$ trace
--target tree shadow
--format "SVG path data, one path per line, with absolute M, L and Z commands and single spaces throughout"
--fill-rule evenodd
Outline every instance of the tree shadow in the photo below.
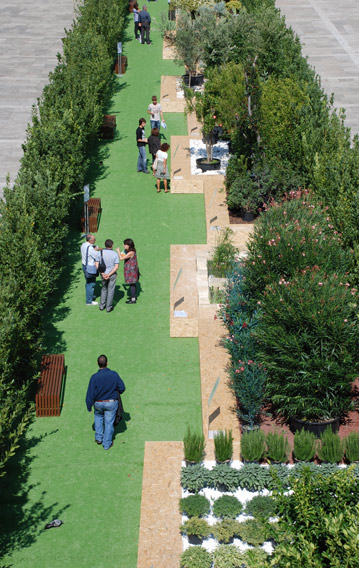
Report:
M 22 439 L 20 447 L 14 456 L 7 462 L 7 475 L 0 479 L 0 499 L 1 503 L 0 512 L 0 558 L 14 551 L 31 546 L 37 539 L 47 523 L 61 516 L 71 505 L 60 505 L 56 501 L 49 505 L 44 505 L 45 491 L 42 491 L 40 497 L 30 503 L 29 492 L 34 489 L 40 487 L 41 483 L 29 484 L 29 477 L 32 463 L 36 460 L 36 456 L 31 451 L 47 437 L 56 434 L 57 429 L 43 435 Z M 2 565 L 2 568 L 8 568 L 14 564 Z

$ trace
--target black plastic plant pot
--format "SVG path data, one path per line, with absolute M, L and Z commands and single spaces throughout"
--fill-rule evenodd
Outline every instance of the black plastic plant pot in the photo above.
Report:
M 191 83 L 189 86 L 189 74 L 186 74 L 182 76 L 184 84 L 191 87 L 201 86 L 203 84 L 204 80 L 204 76 L 203 74 L 193 75 L 191 77 Z
M 290 430 L 294 433 L 303 429 L 307 431 L 312 432 L 318 439 L 328 426 L 332 428 L 333 433 L 337 433 L 339 429 L 340 421 L 339 417 L 333 419 L 320 421 L 314 421 L 302 420 L 296 417 L 292 417 L 290 420 Z
M 202 544 L 204 539 L 196 535 L 188 535 L 188 540 L 190 544 L 195 545 L 200 545 Z
M 244 211 L 242 215 L 242 217 L 243 221 L 250 222 L 254 220 L 254 214 L 250 211 Z
M 197 158 L 196 161 L 197 167 L 201 169 L 203 173 L 204 172 L 208 171 L 219 170 L 221 164 L 220 159 L 214 159 L 210 162 L 207 161 L 207 158 Z

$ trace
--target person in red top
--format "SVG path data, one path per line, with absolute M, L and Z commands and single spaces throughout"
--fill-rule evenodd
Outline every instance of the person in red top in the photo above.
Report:
M 124 275 L 126 284 L 130 284 L 130 299 L 125 302 L 131 304 L 135 304 L 137 295 L 136 292 L 137 283 L 139 279 L 139 269 L 138 267 L 136 250 L 134 242 L 132 239 L 126 239 L 123 241 L 125 250 L 123 254 L 118 247 L 117 251 L 119 255 L 120 261 L 124 261 Z

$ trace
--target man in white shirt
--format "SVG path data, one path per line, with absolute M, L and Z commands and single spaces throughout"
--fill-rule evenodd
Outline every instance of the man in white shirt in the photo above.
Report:
M 157 103 L 157 97 L 153 95 L 152 99 L 152 103 L 148 106 L 148 111 L 147 111 L 151 116 L 151 129 L 156 128 L 160 130 L 161 122 L 161 118 L 163 122 L 164 120 L 162 109 L 160 103 Z
M 95 301 L 94 295 L 94 291 L 96 280 L 97 270 L 95 264 L 97 258 L 97 254 L 95 244 L 96 238 L 91 234 L 86 234 L 86 242 L 81 245 L 82 266 L 85 278 L 86 302 L 86 306 L 98 305 L 98 302 Z

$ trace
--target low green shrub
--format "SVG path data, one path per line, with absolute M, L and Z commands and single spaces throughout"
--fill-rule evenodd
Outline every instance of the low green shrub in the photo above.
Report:
M 240 468 L 238 478 L 238 484 L 241 489 L 246 489 L 250 491 L 261 491 L 269 485 L 270 479 L 268 468 L 262 467 L 257 464 L 246 464 Z
M 205 442 L 203 434 L 196 433 L 191 431 L 190 427 L 188 425 L 187 431 L 185 435 L 183 440 L 184 448 L 184 456 L 186 461 L 198 463 L 202 461 L 204 454 Z
M 245 511 L 246 514 L 251 515 L 255 517 L 263 517 L 267 518 L 275 516 L 276 512 L 276 504 L 274 499 L 270 496 L 259 495 L 254 497 L 246 504 Z
M 239 485 L 239 476 L 240 474 L 238 470 L 225 464 L 218 464 L 211 470 L 210 475 L 209 486 L 218 489 L 222 489 L 226 491 L 236 491 Z
M 268 472 L 269 480 L 266 487 L 271 490 L 276 489 L 283 487 L 289 488 L 290 484 L 290 475 L 292 470 L 290 470 L 283 464 L 273 464 L 269 466 Z
M 194 546 L 188 548 L 182 553 L 180 561 L 180 568 L 211 568 L 212 564 L 212 560 L 211 556 L 209 552 L 203 548 L 198 546 Z
M 232 268 L 233 263 L 238 250 L 233 244 L 232 240 L 233 232 L 229 227 L 224 227 L 216 237 L 216 244 L 212 258 L 208 263 L 210 271 L 215 277 L 225 277 Z
M 210 511 L 210 503 L 208 499 L 204 496 L 196 494 L 197 495 L 191 495 L 180 500 L 179 508 L 181 513 L 185 514 L 189 517 L 195 516 L 200 517 L 207 515 Z
M 358 462 L 359 460 L 359 433 L 357 432 L 352 432 L 345 438 L 344 442 L 345 446 L 345 453 L 346 457 L 349 462 Z
M 258 429 L 259 430 L 248 431 L 250 432 L 244 432 L 241 438 L 241 454 L 243 459 L 249 461 L 260 461 L 264 455 L 265 449 L 265 435 L 262 430 Z
M 320 440 L 318 444 L 318 448 L 317 452 L 320 460 L 323 461 L 335 464 L 341 461 L 343 457 L 344 451 L 344 445 L 338 434 L 333 432 L 331 428 L 327 427 L 323 434 L 320 436 Z
M 208 485 L 210 478 L 210 471 L 200 464 L 196 464 L 192 466 L 183 467 L 181 470 L 181 483 L 182 487 L 192 493 L 196 493 Z
M 266 441 L 267 449 L 266 454 L 268 459 L 276 462 L 280 462 L 287 463 L 290 450 L 289 442 L 283 431 L 281 433 L 274 431 L 270 432 L 266 436 Z
M 243 563 L 243 557 L 241 552 L 236 546 L 223 544 L 218 546 L 213 553 L 213 568 L 241 568 Z
M 239 524 L 239 535 L 241 539 L 251 545 L 257 546 L 263 544 L 266 539 L 266 527 L 259 521 L 255 519 L 249 519 Z
M 261 548 L 256 547 L 252 549 L 247 549 L 243 554 L 243 565 L 247 568 L 261 568 L 265 566 L 267 568 L 267 561 L 269 557 L 267 553 Z
M 238 535 L 241 523 L 239 523 L 235 520 L 226 518 L 221 521 L 216 523 L 212 528 L 212 532 L 214 537 L 218 542 L 228 544 L 231 540 L 231 539 Z
M 218 518 L 231 518 L 235 519 L 241 512 L 243 507 L 240 501 L 234 496 L 224 495 L 215 500 L 213 504 L 213 514 Z
M 295 432 L 294 439 L 294 448 L 293 452 L 296 459 L 302 461 L 306 462 L 310 462 L 314 458 L 316 451 L 316 439 L 315 434 L 304 429 Z
M 206 520 L 202 518 L 196 517 L 191 517 L 182 524 L 180 529 L 181 533 L 190 536 L 196 536 L 201 539 L 206 539 L 211 533 L 211 528 Z
M 233 443 L 232 430 L 226 431 L 219 431 L 214 437 L 214 441 L 215 457 L 218 462 L 224 462 L 232 459 L 233 451 Z

